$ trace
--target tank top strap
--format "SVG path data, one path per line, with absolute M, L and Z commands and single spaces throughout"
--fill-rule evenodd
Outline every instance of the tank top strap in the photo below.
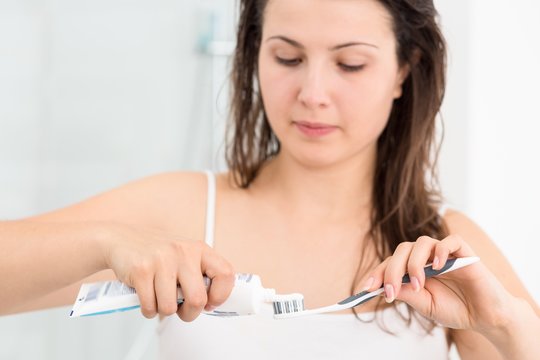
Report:
M 208 246 L 213 247 L 214 241 L 215 216 L 216 198 L 216 182 L 215 175 L 211 170 L 206 170 L 205 173 L 207 177 L 207 200 L 206 211 L 205 234 L 205 242 Z

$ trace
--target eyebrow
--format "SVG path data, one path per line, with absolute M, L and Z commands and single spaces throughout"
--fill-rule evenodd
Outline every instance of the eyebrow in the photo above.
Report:
M 359 42 L 353 41 L 354 42 L 349 42 L 337 45 L 329 48 L 330 51 L 335 51 L 344 48 L 352 46 L 362 45 L 363 46 L 367 46 L 378 49 L 376 45 L 368 43 L 363 42 Z M 267 39 L 266 42 L 277 39 L 285 42 L 297 48 L 302 49 L 306 49 L 303 45 L 296 41 L 287 37 L 280 35 L 276 35 L 278 36 L 273 36 Z

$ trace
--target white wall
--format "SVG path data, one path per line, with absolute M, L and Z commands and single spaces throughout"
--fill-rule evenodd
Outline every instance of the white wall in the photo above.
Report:
M 446 133 L 442 149 L 440 167 L 441 180 L 445 194 L 451 205 L 467 214 L 483 228 L 506 256 L 533 297 L 540 303 L 540 269 L 534 266 L 540 246 L 540 237 L 537 233 L 536 228 L 540 198 L 540 162 L 537 158 L 540 153 L 540 143 L 536 138 L 540 130 L 540 118 L 537 108 L 540 79 L 540 43 L 535 38 L 540 32 L 540 23 L 536 20 L 540 13 L 540 3 L 533 0 L 513 1 L 510 7 L 507 2 L 483 0 L 453 1 L 435 0 L 441 15 L 444 32 L 449 44 L 448 88 L 443 110 Z M 454 350 L 452 359 L 459 358 Z
M 219 15 L 231 10 L 232 1 L 174 0 L 139 0 L 126 2 L 122 0 L 0 0 L 0 219 L 11 219 L 55 209 L 142 176 L 170 170 L 217 168 L 219 164 L 213 155 L 219 147 L 214 138 L 221 137 L 223 110 L 217 110 L 215 95 L 219 93 L 221 104 L 228 94 L 221 89 L 227 63 L 224 57 L 213 59 L 199 49 L 211 39 L 230 40 L 233 17 Z M 136 311 L 116 316 L 79 319 L 68 319 L 69 308 L 52 310 L 0 318 L 0 359 L 122 359 L 134 341 L 141 327 L 149 323 Z M 145 358 L 154 358 L 156 346 L 154 341 Z M 215 74 L 219 83 L 212 83 Z
M 211 61 L 197 52 L 199 10 L 193 1 L 141 1 L 126 3 L 120 0 L 110 1 L 75 2 L 67 0 L 29 1 L 2 1 L 1 18 L 2 60 L 0 93 L 3 104 L 0 108 L 2 123 L 2 141 L 0 145 L 2 172 L 0 179 L 2 189 L 13 188 L 4 195 L 9 197 L 11 207 L 1 209 L 0 216 L 18 216 L 63 205 L 131 179 L 169 169 L 206 167 L 210 165 L 212 140 L 204 138 L 211 125 Z
M 470 105 L 468 134 L 469 161 L 468 165 L 469 185 L 467 210 L 476 221 L 481 224 L 511 261 L 515 269 L 521 276 L 536 300 L 540 302 L 540 268 L 536 266 L 540 249 L 540 235 L 538 231 L 540 195 L 540 140 L 539 88 L 540 80 L 540 42 L 537 37 L 540 32 L 540 2 L 532 0 L 515 0 L 510 4 L 504 1 L 473 0 L 471 4 L 471 36 L 468 49 L 470 53 Z
M 540 196 L 540 162 L 537 157 L 540 153 L 540 142 L 536 139 L 540 129 L 540 116 L 537 108 L 540 79 L 540 42 L 535 38 L 540 32 L 540 23 L 536 20 L 540 13 L 540 3 L 533 0 L 515 0 L 510 7 L 507 2 L 483 0 L 453 1 L 437 0 L 436 4 L 441 14 L 443 26 L 450 47 L 448 90 L 443 110 L 446 132 L 441 157 L 441 179 L 445 193 L 451 204 L 468 215 L 484 229 L 507 257 L 526 286 L 536 300 L 540 302 L 540 269 L 534 267 L 540 246 L 540 237 L 536 229 Z
M 468 126 L 470 106 L 469 101 L 469 54 L 468 50 L 470 33 L 470 1 L 455 1 L 439 0 L 434 2 L 440 14 L 440 21 L 443 33 L 447 41 L 448 53 L 447 85 L 444 102 L 438 124 L 440 132 L 443 132 L 443 139 L 439 161 L 440 181 L 448 203 L 458 209 L 466 209 L 468 200 L 468 178 L 467 167 L 469 150 L 467 144 L 468 133 L 466 130 Z

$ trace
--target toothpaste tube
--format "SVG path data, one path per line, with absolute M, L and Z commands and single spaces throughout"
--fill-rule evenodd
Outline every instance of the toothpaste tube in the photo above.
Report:
M 119 281 L 105 281 L 107 282 L 87 283 L 82 285 L 72 309 L 69 317 L 93 316 L 136 309 L 140 307 L 139 299 L 134 288 L 130 287 Z M 203 312 L 204 314 L 223 317 L 228 316 L 250 315 L 259 313 L 262 303 L 268 302 L 272 302 L 275 296 L 275 289 L 267 289 L 262 286 L 259 276 L 252 274 L 236 274 L 234 287 L 228 299 L 221 305 L 211 312 Z M 183 301 L 182 289 L 178 288 L 178 302 L 180 305 Z M 206 277 L 204 277 L 207 289 L 210 287 L 211 281 Z

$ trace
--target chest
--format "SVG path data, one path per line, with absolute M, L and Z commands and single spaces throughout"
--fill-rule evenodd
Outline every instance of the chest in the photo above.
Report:
M 358 227 L 345 228 L 326 224 L 313 223 L 275 216 L 262 208 L 245 205 L 232 210 L 229 205 L 217 206 L 214 249 L 231 263 L 237 272 L 259 274 L 265 287 L 274 289 L 280 294 L 300 292 L 304 295 L 306 308 L 312 308 L 332 304 L 349 296 L 358 270 L 358 265 L 363 249 L 364 230 Z

